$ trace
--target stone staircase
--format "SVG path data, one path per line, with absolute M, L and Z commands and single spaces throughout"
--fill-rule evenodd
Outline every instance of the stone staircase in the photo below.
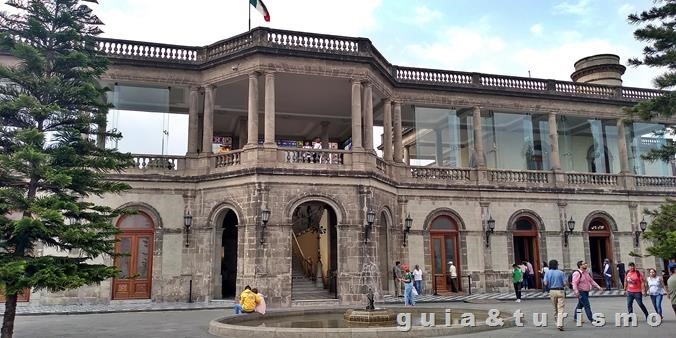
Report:
M 337 299 L 335 299 L 335 295 L 327 289 L 324 289 L 321 282 L 316 283 L 305 276 L 302 267 L 298 264 L 294 264 L 292 278 L 292 299 L 293 305 L 306 306 L 315 305 L 323 305 L 329 302 L 335 301 L 338 305 Z

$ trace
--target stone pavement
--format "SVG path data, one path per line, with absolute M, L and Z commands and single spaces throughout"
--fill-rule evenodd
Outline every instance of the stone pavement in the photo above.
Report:
M 17 315 L 75 314 L 108 313 L 162 311 L 175 311 L 231 308 L 234 304 L 234 300 L 224 300 L 220 301 L 200 302 L 189 303 L 185 302 L 159 303 L 148 301 L 114 301 L 109 304 L 59 305 L 36 305 L 21 303 L 17 306 Z M 489 300 L 498 300 L 502 301 L 515 300 L 514 292 L 505 292 L 503 293 L 478 293 L 470 295 L 462 294 L 438 295 L 420 295 L 416 297 L 416 303 L 439 303 L 462 302 L 477 302 Z M 624 296 L 624 291 L 615 289 L 610 291 L 591 291 L 591 297 L 613 297 Z M 540 291 L 527 291 L 522 292 L 522 299 L 526 300 L 539 299 L 550 299 Z M 403 303 L 403 298 L 397 298 L 386 294 L 382 304 L 392 304 Z M 0 304 L 0 314 L 4 314 L 4 304 Z M 573 298 L 573 293 L 569 292 L 568 297 Z

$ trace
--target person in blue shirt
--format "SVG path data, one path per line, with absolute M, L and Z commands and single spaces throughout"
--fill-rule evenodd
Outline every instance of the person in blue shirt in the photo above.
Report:
M 558 330 L 563 331 L 563 314 L 565 311 L 565 293 L 566 281 L 564 273 L 558 269 L 558 260 L 550 260 L 548 265 L 549 269 L 545 276 L 544 282 L 549 290 L 549 294 L 556 316 L 556 323 Z

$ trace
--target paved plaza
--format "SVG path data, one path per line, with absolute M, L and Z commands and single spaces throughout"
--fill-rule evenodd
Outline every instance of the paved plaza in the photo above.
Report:
M 133 337 L 212 337 L 207 331 L 209 320 L 231 313 L 229 309 L 202 309 L 187 311 L 162 311 L 82 314 L 66 315 L 26 315 L 18 316 L 16 322 L 15 337 L 37 338 L 42 337 L 71 337 L 75 338 L 108 337 L 128 338 Z M 663 323 L 657 327 L 647 326 L 642 314 L 638 316 L 638 326 L 630 328 L 614 326 L 614 314 L 626 310 L 625 297 L 596 297 L 591 299 L 593 311 L 603 313 L 609 322 L 603 327 L 595 327 L 585 322 L 582 327 L 576 327 L 571 319 L 566 322 L 566 332 L 559 332 L 552 324 L 548 327 L 533 327 L 532 313 L 552 313 L 551 303 L 544 299 L 528 299 L 520 303 L 493 299 L 479 300 L 481 304 L 460 302 L 440 303 L 426 303 L 427 307 L 480 309 L 485 310 L 496 308 L 509 313 L 521 309 L 525 314 L 523 322 L 525 327 L 490 331 L 469 335 L 471 337 L 537 337 L 560 336 L 564 334 L 569 337 L 588 337 L 593 335 L 597 337 L 671 337 L 676 329 L 676 318 L 666 299 L 663 304 L 665 316 Z M 575 298 L 568 298 L 566 306 L 568 313 L 572 313 L 575 302 Z M 650 311 L 653 306 L 646 304 Z M 649 298 L 645 298 L 646 302 L 650 303 Z

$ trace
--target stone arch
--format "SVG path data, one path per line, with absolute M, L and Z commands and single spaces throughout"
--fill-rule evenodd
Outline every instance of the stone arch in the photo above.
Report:
M 513 213 L 510 217 L 507 224 L 507 230 L 515 230 L 516 226 L 516 221 L 521 218 L 524 217 L 530 218 L 534 223 L 537 232 L 541 235 L 545 230 L 545 224 L 542 218 L 535 212 L 529 209 L 520 209 Z
M 337 225 L 341 225 L 346 218 L 347 220 L 347 213 L 343 205 L 337 202 L 331 197 L 326 195 L 314 194 L 308 194 L 310 195 L 301 196 L 289 202 L 286 207 L 283 214 L 286 224 L 291 224 L 292 222 L 293 214 L 297 207 L 304 203 L 309 202 L 322 202 L 330 206 L 333 210 L 336 215 L 336 221 Z
M 390 270 L 394 260 L 394 244 L 396 241 L 392 238 L 397 238 L 396 234 L 398 229 L 394 225 L 392 213 L 388 206 L 384 206 L 379 209 L 376 220 L 377 245 L 376 252 L 378 258 L 377 263 L 379 267 L 380 277 L 380 287 L 383 294 L 392 290 L 394 285 L 390 285 L 390 281 L 392 280 Z
M 154 224 L 155 230 L 159 230 L 163 228 L 163 224 L 162 219 L 160 214 L 154 207 L 147 203 L 143 202 L 128 202 L 119 206 L 116 210 L 125 209 L 136 209 L 146 214 L 150 217 Z M 121 216 L 117 216 L 114 221 L 114 224 L 117 224 Z
M 465 224 L 463 220 L 460 216 L 455 210 L 449 208 L 441 207 L 443 208 L 438 208 L 430 212 L 426 217 L 423 224 L 423 231 L 428 232 L 430 228 L 432 223 L 437 217 L 442 216 L 447 216 L 451 218 L 458 226 L 458 231 L 466 230 Z
M 583 228 L 585 232 L 588 232 L 589 227 L 591 223 L 594 219 L 601 218 L 609 225 L 611 233 L 617 232 L 618 230 L 617 224 L 612 216 L 606 212 L 601 210 L 596 210 L 589 213 L 585 218 L 583 222 Z
M 238 222 L 238 226 L 242 226 L 244 218 L 242 217 L 244 214 L 241 208 L 238 204 L 233 201 L 223 201 L 218 204 L 212 208 L 208 216 L 207 221 L 207 226 L 212 225 L 217 228 L 222 221 L 226 210 L 232 210 L 235 214 L 237 218 Z
M 389 207 L 388 206 L 384 206 L 376 216 L 377 217 L 378 217 L 383 214 L 385 214 L 385 224 L 390 226 L 388 227 L 390 228 L 394 228 L 395 224 L 393 216 L 391 211 Z M 382 224 L 382 219 L 378 218 L 378 223 Z

